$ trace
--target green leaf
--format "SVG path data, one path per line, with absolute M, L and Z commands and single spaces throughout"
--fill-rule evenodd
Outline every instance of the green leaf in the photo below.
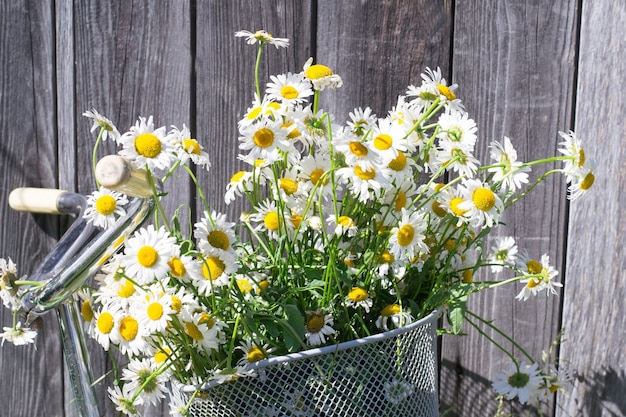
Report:
M 284 306 L 286 322 L 280 322 L 283 326 L 283 334 L 285 341 L 285 345 L 290 352 L 294 352 L 300 350 L 303 344 L 305 333 L 305 325 L 303 317 L 296 305 L 288 304 Z

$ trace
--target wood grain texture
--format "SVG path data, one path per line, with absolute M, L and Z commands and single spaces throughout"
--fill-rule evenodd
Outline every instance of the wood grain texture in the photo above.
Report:
M 489 161 L 488 144 L 494 140 L 502 141 L 503 136 L 509 136 L 521 160 L 539 159 L 557 154 L 558 130 L 568 130 L 571 125 L 576 43 L 576 4 L 568 1 L 545 2 L 487 1 L 457 2 L 455 9 L 452 81 L 459 84 L 458 96 L 464 101 L 467 110 L 478 126 L 477 156 L 483 164 Z M 497 404 L 494 400 L 495 393 L 491 388 L 495 373 L 507 366 L 511 360 L 466 324 L 464 329 L 469 336 L 458 338 L 444 337 L 441 383 L 442 410 L 453 416 L 477 416 L 494 415 Z M 564 258 L 566 215 L 565 185 L 561 177 L 552 177 L 510 210 L 502 220 L 507 224 L 494 231 L 491 235 L 514 236 L 520 249 L 525 249 L 532 258 L 538 259 L 546 252 L 550 257 L 551 264 L 561 271 Z M 556 337 L 559 329 L 560 298 L 541 295 L 522 303 L 514 299 L 522 284 L 483 293 L 470 300 L 470 309 L 488 319 L 495 319 L 496 325 L 522 343 L 523 347 L 538 360 Z M 495 278 L 487 270 L 477 275 L 475 280 Z M 513 346 L 491 332 L 487 333 L 508 348 Z M 551 414 L 552 404 L 547 404 L 540 409 L 546 416 Z M 532 182 L 545 168 L 540 168 L 531 173 Z M 517 416 L 523 411 L 516 407 L 508 411 Z M 525 412 L 535 415 L 540 412 L 529 407 Z M 521 353 L 516 352 L 517 360 L 526 360 Z M 502 273 L 497 279 L 510 276 Z
M 13 212 L 7 204 L 8 193 L 14 188 L 22 186 L 56 187 L 56 154 L 54 66 L 53 57 L 54 40 L 52 28 L 52 2 L 43 1 L 36 4 L 26 1 L 2 2 L 0 6 L 0 117 L 0 252 L 4 258 L 9 257 L 17 263 L 19 275 L 32 272 L 52 246 L 59 233 L 58 219 Z M 64 408 L 63 398 L 57 394 L 63 391 L 62 354 L 54 315 L 48 315 L 43 322 L 43 328 L 36 340 L 35 347 L 24 349 L 6 343 L 0 350 L 0 375 L 4 381 L 0 386 L 1 407 L 0 416 L 63 416 Z M 11 326 L 12 316 L 3 306 L 0 310 L 0 327 Z
M 572 393 L 558 397 L 556 415 L 564 417 L 577 416 L 626 416 L 626 357 L 624 347 L 624 336 L 626 329 L 626 286 L 626 192 L 626 143 L 623 120 L 626 107 L 626 88 L 622 80 L 626 67 L 626 33 L 622 25 L 626 17 L 626 3 L 610 1 L 583 2 L 581 18 L 581 34 L 575 128 L 578 136 L 584 142 L 586 158 L 595 161 L 595 183 L 584 198 L 571 203 L 566 269 L 567 275 L 564 296 L 563 326 L 567 340 L 561 352 L 563 358 L 578 376 Z

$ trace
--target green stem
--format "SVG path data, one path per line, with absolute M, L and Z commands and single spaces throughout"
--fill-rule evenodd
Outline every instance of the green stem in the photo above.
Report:
M 562 172 L 562 169 L 555 169 L 548 171 L 542 175 L 530 186 L 522 193 L 513 199 L 506 202 L 503 211 L 507 210 L 511 206 L 524 197 L 531 191 L 540 183 L 546 179 L 550 175 L 556 173 Z
M 95 143 L 92 153 L 92 172 L 94 173 L 96 172 L 97 158 L 97 152 L 99 148 L 105 129 L 101 127 Z M 97 179 L 95 177 L 96 189 L 100 190 L 100 184 Z
M 259 42 L 259 46 L 256 59 L 255 68 L 255 89 L 258 100 L 261 102 L 260 86 L 259 81 L 259 72 L 260 64 L 262 53 L 264 43 L 263 42 Z

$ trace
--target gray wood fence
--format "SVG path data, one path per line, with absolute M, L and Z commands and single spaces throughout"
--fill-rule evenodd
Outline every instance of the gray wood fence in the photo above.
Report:
M 29 273 L 51 248 L 68 220 L 12 212 L 6 203 L 8 192 L 18 186 L 56 187 L 88 194 L 93 189 L 89 160 L 94 138 L 82 113 L 93 106 L 124 130 L 140 116 L 153 115 L 159 125 L 186 123 L 206 147 L 214 164 L 212 170 L 199 178 L 208 196 L 222 196 L 227 179 L 237 168 L 237 122 L 253 94 L 252 64 L 255 51 L 233 36 L 236 30 L 266 29 L 276 36 L 291 38 L 290 49 L 269 51 L 272 57 L 262 68 L 262 76 L 290 71 L 297 72 L 311 55 L 344 78 L 344 87 L 336 93 L 326 94 L 324 106 L 342 121 L 355 106 L 371 105 L 376 114 L 385 114 L 408 84 L 420 83 L 419 74 L 427 67 L 441 67 L 447 78 L 460 85 L 458 94 L 479 126 L 480 158 L 488 160 L 487 143 L 509 135 L 524 161 L 556 153 L 558 130 L 574 129 L 585 142 L 587 155 L 596 161 L 596 184 L 587 197 L 569 205 L 562 178 L 551 178 L 507 215 L 504 233 L 516 235 L 519 245 L 550 256 L 564 286 L 559 296 L 519 302 L 512 299 L 519 288 L 505 288 L 475 298 L 470 306 L 516 336 L 536 356 L 564 330 L 560 355 L 578 373 L 569 395 L 558 395 L 539 410 L 510 408 L 513 415 L 582 416 L 626 416 L 626 366 L 623 353 L 626 330 L 626 217 L 626 162 L 625 124 L 626 2 L 619 0 L 379 0 L 375 1 L 299 0 L 180 0 L 174 1 L 14 0 L 0 1 L 0 255 L 17 261 L 21 273 Z M 54 316 L 47 315 L 35 349 L 4 345 L 0 351 L 0 417 L 75 415 Z M 506 358 L 470 328 L 466 337 L 445 337 L 441 342 L 441 411 L 446 416 L 493 416 L 497 405 L 490 385 L 495 373 L 507 363 Z M 170 190 L 170 210 L 181 202 L 197 205 L 191 185 L 179 180 Z M 100 373 L 108 369 L 106 357 L 94 353 L 94 365 Z M 114 415 L 113 407 L 102 399 L 105 415 Z M 0 324 L 7 326 L 11 317 L 2 310 Z M 234 208 L 215 206 L 232 216 Z M 101 154 L 116 152 L 105 145 Z

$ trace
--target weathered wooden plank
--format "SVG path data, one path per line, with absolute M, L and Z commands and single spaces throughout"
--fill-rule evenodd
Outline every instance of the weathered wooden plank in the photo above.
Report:
M 254 97 L 254 67 L 257 47 L 247 45 L 243 39 L 234 37 L 234 33 L 239 30 L 265 30 L 277 37 L 290 38 L 290 48 L 277 50 L 274 46 L 265 46 L 260 73 L 261 92 L 263 92 L 270 75 L 301 71 L 302 66 L 311 54 L 312 47 L 311 32 L 311 1 L 295 2 L 284 0 L 269 3 L 243 0 L 224 2 L 198 2 L 196 17 L 197 38 L 196 45 L 196 135 L 209 154 L 212 164 L 210 171 L 199 172 L 198 177 L 212 209 L 226 214 L 230 221 L 238 220 L 242 207 L 236 203 L 226 206 L 223 201 L 226 186 L 234 173 L 247 167 L 238 159 L 238 135 L 237 122 L 250 106 Z M 198 200 L 198 209 L 202 212 L 202 203 Z
M 56 150 L 54 78 L 54 42 L 52 18 L 52 3 L 43 1 L 36 4 L 24 1 L 3 2 L 0 6 L 0 112 L 2 119 L 0 126 L 0 257 L 12 257 L 18 266 L 18 273 L 25 274 L 32 272 L 52 246 L 59 233 L 58 219 L 13 212 L 7 205 L 8 192 L 19 186 L 56 187 Z M 5 343 L 0 350 L 0 396 L 3 400 L 0 416 L 62 415 L 64 407 L 62 396 L 57 395 L 63 390 L 62 357 L 54 315 L 48 315 L 43 322 L 43 327 L 36 340 L 36 347 L 18 347 Z M 0 310 L 1 327 L 11 326 L 12 316 L 3 306 Z
M 562 349 L 562 355 L 571 369 L 577 372 L 578 378 L 569 396 L 559 395 L 557 401 L 557 416 L 620 416 L 626 414 L 626 369 L 624 352 L 626 281 L 626 221 L 624 208 L 626 204 L 626 140 L 623 132 L 626 89 L 623 82 L 623 75 L 626 70 L 626 33 L 622 25 L 626 17 L 626 3 L 606 1 L 583 2 L 581 17 L 581 32 L 575 126 L 579 138 L 584 141 L 586 158 L 596 161 L 595 184 L 581 200 L 571 203 L 567 256 L 567 284 L 564 291 L 563 326 L 567 340 Z
M 567 1 L 547 2 L 487 1 L 457 2 L 455 7 L 452 79 L 459 84 L 459 96 L 478 125 L 479 143 L 476 156 L 484 163 L 489 161 L 488 144 L 493 140 L 502 141 L 503 136 L 510 137 L 521 160 L 532 160 L 556 154 L 559 130 L 566 130 L 570 127 L 573 98 L 573 80 L 575 71 L 576 3 Z M 496 407 L 495 394 L 491 387 L 495 372 L 508 365 L 510 360 L 467 325 L 468 336 L 460 338 L 444 337 L 441 383 L 442 409 L 452 416 L 478 416 L 493 415 Z M 537 259 L 544 253 L 549 254 L 551 262 L 558 270 L 562 267 L 566 214 L 564 179 L 553 177 L 514 207 L 503 219 L 506 224 L 493 234 L 516 236 L 518 247 L 527 249 L 530 256 Z M 513 299 L 522 286 L 518 285 L 479 295 L 470 302 L 470 309 L 487 318 L 495 319 L 498 326 L 513 336 L 538 360 L 557 335 L 559 319 L 559 298 L 538 297 L 522 303 Z M 494 279 L 486 270 L 474 279 Z M 547 415 L 551 415 L 551 405 L 545 405 L 541 410 Z M 516 415 L 521 412 L 516 406 L 509 410 Z M 532 408 L 527 411 L 533 416 L 537 411 Z M 537 169 L 530 178 L 537 179 Z M 498 338 L 507 348 L 512 346 Z M 525 359 L 517 352 L 518 360 Z
M 94 108 L 111 119 L 123 134 L 140 117 L 154 116 L 155 127 L 175 125 L 181 129 L 183 123 L 189 125 L 191 118 L 191 81 L 192 77 L 191 28 L 189 24 L 191 13 L 189 1 L 171 2 L 166 1 L 150 2 L 139 1 L 119 2 L 84 1 L 74 3 L 74 15 L 71 23 L 74 27 L 75 87 L 59 85 L 59 94 L 75 94 L 66 100 L 74 105 L 76 124 L 68 128 L 76 132 L 69 147 L 76 156 L 75 169 L 61 170 L 60 177 L 74 179 L 77 191 L 89 194 L 94 188 L 91 164 L 91 151 L 96 138 L 94 133 L 90 133 L 91 121 L 81 116 L 82 111 Z M 189 180 L 183 177 L 176 177 L 167 182 L 165 190 L 170 194 L 164 201 L 165 210 L 170 216 L 180 204 L 191 204 Z M 94 372 L 97 376 L 110 371 L 110 363 L 105 354 L 93 341 L 88 341 L 92 345 Z M 106 387 L 112 382 L 110 377 L 99 387 L 101 408 L 105 415 L 115 415 L 115 408 L 107 398 Z M 100 150 L 100 156 L 116 152 L 120 149 L 108 141 Z M 161 414 L 159 410 L 149 410 L 148 415 Z

